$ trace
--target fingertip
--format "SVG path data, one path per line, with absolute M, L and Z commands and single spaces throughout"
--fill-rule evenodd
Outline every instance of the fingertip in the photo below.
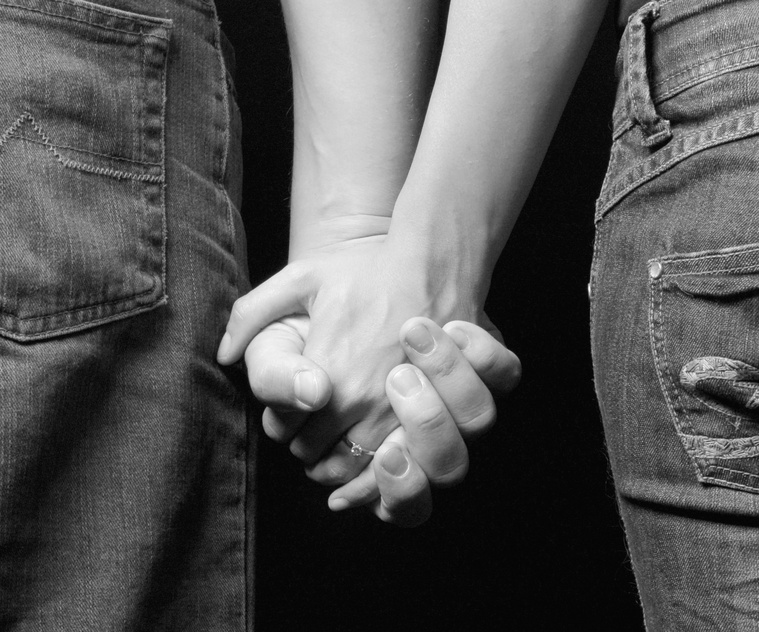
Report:
M 328 500 L 328 507 L 333 511 L 342 511 L 367 504 L 377 499 L 379 495 L 379 491 L 377 486 L 373 469 L 371 466 L 367 466 L 359 475 L 341 487 L 332 492 Z
M 230 359 L 230 355 L 232 348 L 232 338 L 229 332 L 226 332 L 223 337 L 219 345 L 217 352 L 217 362 L 223 365 L 228 365 L 234 361 Z
M 319 383 L 315 372 L 309 369 L 302 369 L 293 375 L 293 392 L 297 400 L 305 407 L 310 410 L 315 410 L 322 398 L 320 394 Z
M 471 341 L 468 335 L 464 329 L 454 324 L 452 325 L 448 324 L 442 329 L 450 336 L 460 350 L 463 351 L 471 345 Z
M 391 399 L 394 394 L 406 399 L 412 398 L 418 394 L 423 390 L 427 380 L 426 376 L 413 365 L 409 364 L 403 364 L 397 366 L 389 372 L 386 382 L 386 392 Z
M 263 330 L 248 346 L 245 355 L 249 381 L 252 393 L 260 401 L 279 410 L 297 410 L 305 413 L 317 411 L 326 405 L 332 394 L 332 384 L 326 372 L 310 359 L 302 355 L 301 342 L 296 332 L 284 328 L 280 329 Z
M 523 371 L 523 366 L 520 359 L 515 353 L 508 349 L 506 349 L 509 358 L 507 376 L 506 375 L 507 389 L 511 390 L 517 386 L 521 380 Z
M 463 455 L 459 456 L 458 463 L 453 464 L 447 469 L 441 469 L 442 473 L 432 475 L 429 479 L 436 487 L 445 488 L 453 487 L 462 483 L 468 474 L 469 466 L 469 461 L 468 452 L 464 451 Z
M 386 443 L 381 447 L 373 462 L 375 476 L 381 499 L 375 513 L 383 521 L 406 527 L 415 526 L 427 520 L 431 512 L 432 503 L 429 483 L 425 474 L 421 468 L 413 459 L 405 447 L 394 443 Z
M 329 497 L 328 502 L 328 506 L 331 511 L 338 512 L 343 511 L 353 506 L 346 498 L 340 497 L 334 497 L 334 495 Z
M 490 332 L 479 326 L 465 321 L 452 321 L 445 324 L 443 329 L 454 341 L 461 351 L 464 357 L 487 386 L 500 395 L 507 394 L 517 386 L 522 377 L 522 365 L 519 357 Z
M 394 445 L 388 448 L 380 458 L 380 467 L 389 475 L 395 478 L 401 478 L 410 470 L 410 464 L 406 455 L 400 446 Z
M 291 356 L 292 361 L 301 366 L 296 368 L 292 378 L 293 395 L 296 401 L 294 402 L 298 408 L 307 412 L 311 412 L 322 409 L 330 400 L 333 388 L 330 378 L 324 370 L 311 360 L 302 356 Z

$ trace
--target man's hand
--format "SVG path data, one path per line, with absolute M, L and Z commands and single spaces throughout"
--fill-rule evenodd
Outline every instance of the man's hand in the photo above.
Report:
M 361 474 L 330 497 L 330 507 L 338 510 L 370 503 L 373 511 L 383 520 L 405 526 L 413 526 L 426 520 L 431 510 L 430 484 L 443 485 L 458 482 L 466 472 L 469 457 L 460 436 L 473 437 L 486 431 L 495 420 L 495 407 L 488 387 L 495 393 L 507 393 L 517 385 L 521 370 L 518 358 L 482 328 L 467 322 L 450 322 L 442 329 L 429 319 L 416 317 L 403 324 L 400 334 L 401 345 L 410 363 L 392 368 L 385 383 L 388 399 L 403 426 L 390 434 Z M 296 426 L 312 411 L 325 405 L 332 393 L 332 385 L 326 373 L 311 360 L 302 355 L 309 332 L 308 317 L 291 317 L 267 327 L 254 340 L 246 352 L 252 389 L 255 395 L 269 406 L 264 416 L 264 429 L 274 440 L 287 441 L 291 433 L 286 430 L 288 424 Z M 362 464 L 367 459 L 354 459 Z
M 308 476 L 326 484 L 340 484 L 352 479 L 368 464 L 368 457 L 354 458 L 340 437 L 350 429 L 350 438 L 368 449 L 375 449 L 399 423 L 391 409 L 383 388 L 390 369 L 404 361 L 406 354 L 398 341 L 398 330 L 409 317 L 421 314 L 441 323 L 457 318 L 471 322 L 486 321 L 478 306 L 480 297 L 466 297 L 471 284 L 452 273 L 422 267 L 408 250 L 394 247 L 389 236 L 383 241 L 359 241 L 291 263 L 286 268 L 235 303 L 219 353 L 219 361 L 227 365 L 245 354 L 252 388 L 257 393 L 267 390 L 266 381 L 272 373 L 282 374 L 281 357 L 274 366 L 268 347 L 272 335 L 287 341 L 291 354 L 302 352 L 302 358 L 288 360 L 287 369 L 296 369 L 290 385 L 299 402 L 278 406 L 310 415 L 267 412 L 266 431 L 278 440 L 290 441 L 292 453 L 309 465 Z M 279 320 L 276 331 L 267 333 L 263 339 L 257 336 L 264 327 Z
M 330 507 L 339 510 L 370 503 L 373 511 L 382 520 L 404 526 L 416 526 L 427 519 L 432 509 L 430 484 L 439 486 L 459 481 L 468 466 L 467 448 L 461 444 L 458 435 L 471 439 L 485 433 L 497 419 L 492 394 L 505 395 L 515 388 L 521 376 L 521 365 L 517 356 L 485 330 L 471 323 L 460 321 L 449 322 L 442 329 L 429 319 L 413 317 L 402 326 L 400 337 L 410 362 L 396 367 L 390 372 L 386 384 L 387 396 L 401 424 L 381 445 L 371 464 L 355 479 L 334 492 L 330 498 Z M 417 342 L 424 337 L 420 327 L 429 332 L 432 343 L 422 354 L 409 344 L 410 339 Z M 407 384 L 414 384 L 414 388 L 406 389 Z

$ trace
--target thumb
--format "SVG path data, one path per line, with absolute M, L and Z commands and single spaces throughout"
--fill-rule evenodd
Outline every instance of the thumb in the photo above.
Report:
M 234 303 L 226 329 L 217 353 L 217 361 L 224 365 L 232 364 L 241 358 L 247 346 L 264 327 L 277 320 L 290 315 L 307 313 L 307 307 L 316 289 L 316 282 L 308 267 L 298 262 L 290 264 L 272 277 L 240 298 Z
M 291 316 L 271 324 L 258 333 L 248 346 L 245 353 L 245 358 L 250 385 L 254 396 L 266 405 L 278 411 L 298 411 L 311 412 L 322 408 L 330 399 L 332 392 L 332 384 L 326 372 L 317 364 L 302 354 L 308 329 L 308 316 Z

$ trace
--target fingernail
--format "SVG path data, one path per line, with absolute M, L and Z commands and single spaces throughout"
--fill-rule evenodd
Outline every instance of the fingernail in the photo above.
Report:
M 294 392 L 297 399 L 301 402 L 309 407 L 315 406 L 318 396 L 318 386 L 316 378 L 312 371 L 306 370 L 302 370 L 297 373 L 293 379 L 294 383 Z
M 381 463 L 382 468 L 391 475 L 395 477 L 400 477 L 404 475 L 408 469 L 409 465 L 405 456 L 401 449 L 393 446 L 392 448 L 388 449 L 382 458 Z
M 226 358 L 229 353 L 231 348 L 232 340 L 230 333 L 225 333 L 220 343 L 217 354 L 217 357 L 222 360 Z
M 410 368 L 404 368 L 395 373 L 392 379 L 392 384 L 397 392 L 404 397 L 409 397 L 417 393 L 422 389 L 422 385 L 415 371 Z
M 328 501 L 328 505 L 331 511 L 341 511 L 346 509 L 350 507 L 351 505 L 347 499 L 343 498 L 330 498 Z
M 470 345 L 470 340 L 467 334 L 462 330 L 456 327 L 452 327 L 451 329 L 447 331 L 448 335 L 452 338 L 461 351 Z
M 435 345 L 434 339 L 427 328 L 423 325 L 417 325 L 412 328 L 406 333 L 405 338 L 406 341 L 414 350 L 423 355 L 427 355 L 434 349 Z

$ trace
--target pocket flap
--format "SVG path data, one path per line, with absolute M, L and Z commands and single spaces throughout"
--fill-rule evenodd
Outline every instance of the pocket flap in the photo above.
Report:
M 755 293 L 759 293 L 759 274 L 732 274 L 705 275 L 701 274 L 670 277 L 669 281 L 680 290 L 689 295 L 699 297 L 722 299 L 736 298 Z

